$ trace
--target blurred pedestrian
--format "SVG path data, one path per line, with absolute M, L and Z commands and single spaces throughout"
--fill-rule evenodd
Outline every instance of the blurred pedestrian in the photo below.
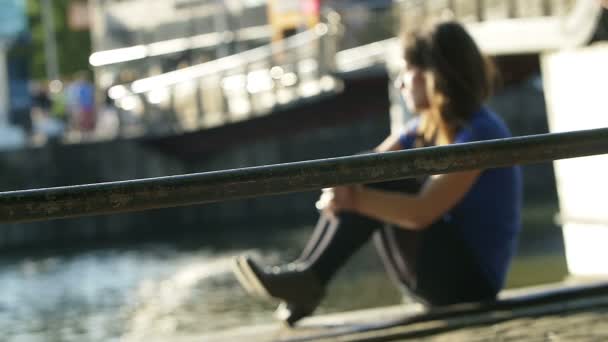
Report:
M 81 134 L 86 135 L 92 133 L 95 128 L 96 121 L 95 104 L 95 90 L 94 86 L 89 80 L 87 72 L 82 71 L 75 74 L 73 81 L 66 87 L 66 102 L 73 128 L 77 129 Z

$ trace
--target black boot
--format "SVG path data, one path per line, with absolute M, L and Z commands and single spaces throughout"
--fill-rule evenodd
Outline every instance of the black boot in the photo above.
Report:
M 268 269 L 264 269 L 247 256 L 243 256 L 235 258 L 234 270 L 238 280 L 245 289 L 251 294 L 260 297 L 271 297 L 284 301 L 275 312 L 275 317 L 291 326 L 300 319 L 311 314 L 319 304 L 324 294 L 324 289 L 320 282 L 310 269 L 302 267 L 296 264 L 289 264 L 283 267 L 272 267 Z

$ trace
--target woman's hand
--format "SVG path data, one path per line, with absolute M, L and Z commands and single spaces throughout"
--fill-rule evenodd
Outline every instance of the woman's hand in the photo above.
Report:
M 333 188 L 324 188 L 323 190 L 322 188 L 322 193 L 319 199 L 315 204 L 315 206 L 317 210 L 331 214 L 329 210 L 330 204 L 332 201 L 334 197 L 334 193 Z
M 341 211 L 357 211 L 357 199 L 359 192 L 360 186 L 343 186 L 323 189 L 323 192 L 320 198 L 316 203 L 316 208 L 330 215 L 334 216 Z

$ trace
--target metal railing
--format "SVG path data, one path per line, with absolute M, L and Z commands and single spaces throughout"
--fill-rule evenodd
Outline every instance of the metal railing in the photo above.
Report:
M 537 135 L 392 152 L 353 156 L 194 174 L 117 182 L 8 192 L 0 193 L 0 223 L 25 222 L 135 211 L 158 208 L 181 206 L 319 189 L 325 187 L 349 184 L 375 182 L 435 174 L 441 174 L 473 169 L 482 169 L 608 153 L 608 128 L 590 130 Z
M 400 43 L 395 37 L 344 51 L 337 51 L 340 24 L 327 19 L 328 23 L 280 42 L 219 59 L 112 87 L 109 92 L 118 108 L 121 135 L 126 136 L 149 134 L 172 134 L 214 127 L 267 114 L 285 105 L 326 94 L 333 94 L 341 90 L 341 81 L 336 76 L 347 79 L 351 74 L 357 77 L 360 72 L 379 71 L 387 66 L 392 75 L 400 65 Z M 578 0 L 539 0 L 527 2 L 518 1 L 480 0 L 475 1 L 437 0 L 429 1 L 403 0 L 398 2 L 402 28 L 415 27 L 424 19 L 449 16 L 464 23 L 486 54 L 534 53 L 584 44 L 594 32 L 601 9 L 598 1 Z
M 326 24 L 319 24 L 313 29 L 300 33 L 281 41 L 233 55 L 166 73 L 137 80 L 129 84 L 117 85 L 109 89 L 109 94 L 119 108 L 137 118 L 132 125 L 149 133 L 171 133 L 209 128 L 266 114 L 281 106 L 305 99 L 339 91 L 341 85 L 339 81 L 331 76 L 334 70 L 335 42 L 336 30 Z
M 147 44 L 143 44 L 122 48 L 93 52 L 89 58 L 89 63 L 94 67 L 106 66 L 126 62 L 142 60 L 149 57 L 155 57 L 181 53 L 191 50 L 216 47 L 218 45 L 231 43 L 235 40 L 234 36 L 238 36 L 240 41 L 257 40 L 266 39 L 270 40 L 271 34 L 271 28 L 267 25 L 245 28 L 238 30 L 234 33 L 228 32 L 216 32 L 201 34 L 189 37 L 171 39 Z

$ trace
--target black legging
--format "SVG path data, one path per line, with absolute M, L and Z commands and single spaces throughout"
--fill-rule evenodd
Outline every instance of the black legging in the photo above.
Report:
M 382 222 L 365 216 L 346 212 L 338 214 L 337 221 L 322 214 L 311 238 L 298 260 L 308 265 L 325 286 L 339 268 L 362 246 L 374 236 L 376 247 L 389 276 L 399 286 L 406 286 L 410 292 L 431 305 L 443 305 L 462 302 L 481 301 L 494 299 L 498 291 L 490 286 L 473 255 L 462 239 L 456 226 L 441 219 L 425 229 L 419 232 L 389 226 Z M 371 184 L 367 186 L 386 190 L 413 193 L 419 192 L 422 180 L 406 180 Z

